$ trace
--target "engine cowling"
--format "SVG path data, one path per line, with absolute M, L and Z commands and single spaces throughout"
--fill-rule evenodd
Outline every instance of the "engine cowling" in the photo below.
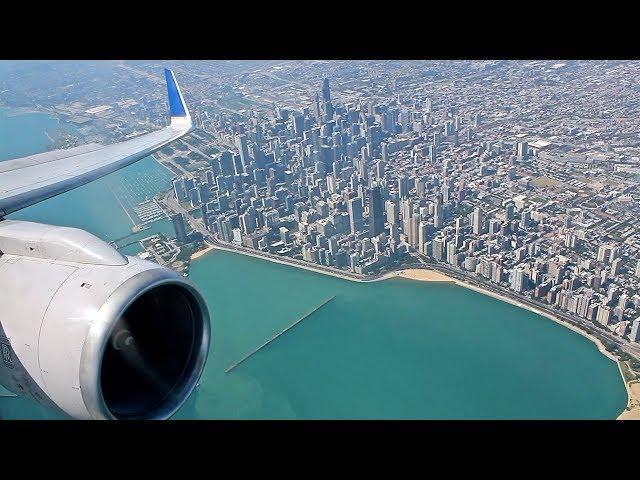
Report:
M 2 353 L 0 368 L 0 383 L 17 394 L 27 395 L 41 404 L 58 409 L 77 419 L 167 419 L 177 411 L 194 389 L 204 368 L 209 348 L 210 330 L 208 309 L 202 296 L 191 282 L 171 270 L 137 257 L 126 257 L 98 238 L 82 230 L 33 223 L 4 220 L 0 222 L 0 339 Z

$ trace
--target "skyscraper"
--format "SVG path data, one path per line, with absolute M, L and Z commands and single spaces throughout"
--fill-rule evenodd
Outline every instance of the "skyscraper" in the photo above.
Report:
M 441 228 L 443 225 L 443 220 L 444 222 L 443 215 L 443 210 L 442 203 L 439 198 L 436 198 L 436 200 L 434 206 L 434 224 L 435 228 Z
M 445 239 L 441 238 L 435 238 L 432 243 L 432 254 L 434 259 L 438 261 L 443 261 L 445 256 Z
M 381 191 L 379 186 L 373 186 L 369 196 L 369 230 L 371 238 L 378 235 L 384 231 L 383 203 L 382 198 Z
M 183 214 L 179 213 L 175 213 L 171 218 L 178 242 L 184 243 L 187 239 L 186 228 L 184 219 Z
M 234 166 L 233 155 L 230 151 L 224 151 L 219 155 L 219 160 L 220 168 L 222 175 L 226 176 L 230 176 L 235 174 L 235 170 Z
M 247 139 L 247 135 L 242 134 L 235 137 L 235 143 L 236 147 L 239 151 L 241 163 L 243 168 L 249 165 L 250 160 Z
M 385 201 L 386 212 L 387 222 L 393 225 L 397 225 L 399 220 L 399 212 L 398 205 L 394 202 L 390 200 Z
M 354 234 L 358 231 L 362 229 L 363 209 L 361 200 L 358 196 L 349 200 L 348 205 L 348 210 L 350 223 L 351 233 Z
M 525 141 L 521 141 L 523 142 L 518 142 L 517 147 L 517 156 L 525 160 L 528 156 L 528 143 Z
M 519 267 L 512 270 L 510 280 L 511 288 L 516 292 L 520 293 L 524 292 L 527 286 L 528 276 L 523 268 Z
M 629 336 L 630 340 L 634 342 L 640 343 L 640 318 L 636 318 L 633 322 L 630 335 Z
M 419 225 L 418 239 L 419 247 L 418 249 L 421 254 L 426 255 L 425 245 L 427 241 L 428 231 L 428 222 L 421 221 Z
M 408 196 L 409 185 L 408 184 L 408 178 L 404 175 L 403 175 L 398 178 L 398 196 L 400 199 L 407 198 Z
M 297 137 L 301 137 L 303 135 L 304 125 L 304 118 L 301 114 L 294 112 L 293 115 L 293 122 L 294 132 Z
M 184 201 L 187 199 L 187 195 L 184 187 L 184 183 L 182 178 L 177 178 L 173 180 L 173 187 L 175 196 L 177 201 L 179 202 Z
M 330 93 L 329 80 L 326 78 L 324 78 L 323 83 L 322 92 L 323 103 L 331 102 L 331 97 Z
M 421 219 L 419 212 L 412 215 L 410 222 L 410 230 L 409 234 L 410 244 L 417 249 L 419 248 L 419 226 Z
M 458 260 L 456 250 L 456 245 L 454 241 L 449 241 L 447 244 L 446 249 L 447 263 L 452 264 L 450 265 L 458 266 Z
M 473 212 L 472 226 L 474 234 L 483 234 L 483 222 L 484 222 L 482 210 L 478 207 L 476 207 Z
M 608 245 L 602 245 L 600 246 L 599 247 L 597 257 L 597 261 L 600 262 L 606 263 L 609 261 L 611 254 L 612 250 L 612 246 Z

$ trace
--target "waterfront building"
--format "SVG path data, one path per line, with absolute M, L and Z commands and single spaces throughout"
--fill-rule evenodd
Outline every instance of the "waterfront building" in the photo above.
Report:
M 510 283 L 513 290 L 519 293 L 524 292 L 527 288 L 527 284 L 529 279 L 524 267 L 517 266 L 511 273 Z
M 182 213 L 176 213 L 171 216 L 171 218 L 178 242 L 182 243 L 186 242 L 187 236 L 185 222 L 184 217 Z
M 612 313 L 612 309 L 608 306 L 604 305 L 600 305 L 598 308 L 596 319 L 598 323 L 606 326 L 611 323 Z
M 454 241 L 449 241 L 447 244 L 447 263 L 448 263 L 457 267 L 458 265 L 458 258 L 456 249 L 456 245 Z

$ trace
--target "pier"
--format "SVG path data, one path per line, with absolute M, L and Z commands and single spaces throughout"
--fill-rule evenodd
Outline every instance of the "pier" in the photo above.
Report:
M 336 296 L 334 295 L 323 302 L 314 308 L 310 311 L 303 315 L 294 322 L 259 346 L 247 354 L 241 359 L 235 363 L 229 366 L 225 371 L 225 373 L 229 373 L 238 366 L 253 355 L 271 343 L 314 313 L 334 299 Z

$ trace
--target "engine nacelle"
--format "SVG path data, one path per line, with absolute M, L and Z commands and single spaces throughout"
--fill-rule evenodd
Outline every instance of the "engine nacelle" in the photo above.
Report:
M 194 389 L 204 368 L 209 348 L 210 330 L 208 309 L 202 296 L 191 282 L 171 270 L 136 257 L 126 257 L 98 238 L 82 230 L 27 222 L 0 220 L 0 346 L 2 353 L 0 364 L 0 383 L 17 394 L 26 395 L 41 404 L 61 410 L 77 419 L 167 419 L 176 412 Z

